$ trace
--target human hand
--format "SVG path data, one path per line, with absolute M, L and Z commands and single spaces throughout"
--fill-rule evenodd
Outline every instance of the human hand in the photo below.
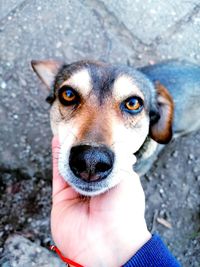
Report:
M 56 245 L 64 256 L 86 267 L 118 267 L 124 264 L 136 253 L 138 249 L 150 239 L 151 235 L 147 229 L 146 223 L 144 218 L 145 204 L 145 200 L 144 193 L 138 175 L 133 172 L 124 172 L 124 176 L 121 183 L 107 192 L 97 196 L 91 197 L 83 197 L 70 186 L 64 180 L 59 174 L 58 167 L 58 159 L 60 146 L 58 138 L 54 137 L 52 142 L 53 158 L 53 199 L 51 217 L 51 229 L 53 238 Z

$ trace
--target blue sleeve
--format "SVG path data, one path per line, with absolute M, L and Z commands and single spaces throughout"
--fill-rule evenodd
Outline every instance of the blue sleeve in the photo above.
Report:
M 171 253 L 163 242 L 157 234 L 153 235 L 151 239 L 139 250 L 137 252 L 123 267 L 175 267 L 181 267 L 181 266 Z

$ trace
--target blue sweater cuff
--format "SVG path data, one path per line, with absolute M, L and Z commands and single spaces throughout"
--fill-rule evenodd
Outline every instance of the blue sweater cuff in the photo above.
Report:
M 150 240 L 139 250 L 136 253 L 123 267 L 174 267 L 181 267 L 181 266 L 171 253 L 163 242 L 157 234 L 154 234 Z

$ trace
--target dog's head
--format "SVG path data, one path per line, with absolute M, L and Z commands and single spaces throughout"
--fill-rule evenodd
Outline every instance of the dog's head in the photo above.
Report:
M 166 143 L 171 139 L 172 133 L 173 102 L 167 90 L 159 83 L 155 85 L 145 76 L 140 72 L 132 68 L 125 66 L 114 66 L 100 62 L 86 61 L 82 61 L 67 65 L 52 61 L 32 61 L 32 67 L 49 89 L 50 93 L 47 99 L 51 104 L 50 117 L 53 134 L 59 136 L 60 146 L 59 163 L 59 172 L 70 185 L 81 194 L 90 196 L 99 194 L 118 184 L 128 172 L 132 172 L 132 166 L 136 160 L 135 153 L 140 149 L 148 135 L 157 142 L 162 143 Z

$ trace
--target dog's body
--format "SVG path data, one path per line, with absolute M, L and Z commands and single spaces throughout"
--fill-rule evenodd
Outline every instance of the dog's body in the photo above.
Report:
M 150 80 L 154 82 L 158 80 L 162 84 L 165 86 L 170 93 L 173 99 L 174 103 L 173 135 L 173 139 L 190 133 L 199 129 L 200 129 L 200 68 L 199 66 L 186 61 L 177 61 L 173 60 L 161 63 L 140 68 L 140 72 L 141 71 L 150 78 Z M 138 153 L 138 158 L 137 162 L 135 166 L 135 170 L 141 175 L 145 174 L 151 167 L 153 163 L 157 158 L 157 156 L 164 146 L 154 142 L 151 138 L 148 138 L 143 146 Z
M 51 91 L 48 101 L 52 103 L 51 112 L 51 124 L 54 135 L 58 135 L 61 143 L 59 159 L 59 170 L 64 179 L 81 194 L 91 196 L 99 194 L 118 184 L 126 173 L 130 171 L 134 163 L 134 170 L 140 174 L 144 174 L 152 165 L 164 144 L 170 141 L 173 132 L 174 137 L 182 135 L 198 129 L 200 125 L 200 107 L 199 103 L 200 89 L 200 67 L 186 62 L 173 61 L 145 67 L 138 70 L 124 66 L 113 66 L 100 62 L 82 61 L 67 65 L 52 61 L 33 61 L 32 66 L 38 75 Z

